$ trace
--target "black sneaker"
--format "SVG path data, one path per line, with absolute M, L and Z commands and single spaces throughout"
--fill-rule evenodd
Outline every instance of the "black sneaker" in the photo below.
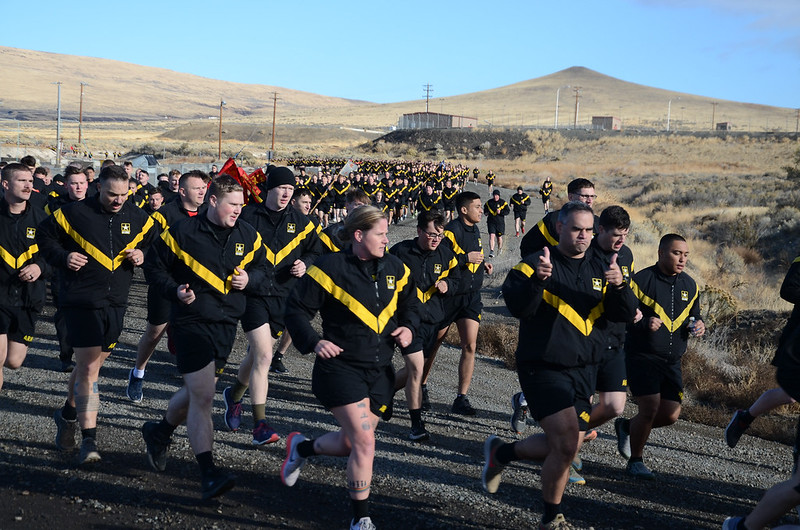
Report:
M 522 401 L 524 398 L 522 391 L 513 395 L 511 399 L 512 407 L 512 414 L 510 418 L 511 430 L 519 434 L 523 433 L 527 426 L 527 421 L 529 413 L 529 409 L 527 405 L 522 405 Z
M 71 373 L 73 370 L 76 364 L 75 362 L 70 360 L 71 361 L 61 361 L 61 363 L 59 371 L 63 373 Z
M 83 465 L 96 463 L 100 461 L 101 457 L 97 449 L 95 438 L 84 438 L 82 442 L 78 459 L 78 465 Z
M 133 375 L 134 370 L 132 368 L 129 373 L 128 384 L 126 390 L 126 394 L 129 399 L 134 402 L 138 403 L 142 401 L 143 397 L 143 378 L 138 378 Z
M 268 371 L 275 373 L 286 373 L 289 371 L 282 362 L 282 358 L 275 356 L 271 363 L 270 370 Z
M 235 486 L 236 475 L 228 474 L 215 468 L 206 474 L 201 480 L 202 490 L 202 499 L 205 500 L 222 495 L 231 489 Z
M 630 435 L 630 420 L 624 418 L 618 417 L 615 421 L 614 425 L 617 438 L 618 451 L 622 457 L 627 460 L 631 458 Z
M 57 409 L 54 414 L 54 420 L 57 427 L 57 431 L 55 439 L 55 444 L 58 449 L 63 451 L 74 450 L 77 446 L 76 435 L 79 428 L 77 420 L 67 420 L 63 418 L 62 409 Z
M 163 472 L 166 466 L 168 449 L 171 442 L 171 438 L 167 439 L 165 442 L 161 440 L 156 431 L 159 422 L 150 421 L 143 424 L 141 429 L 144 440 L 146 444 L 146 448 L 147 458 L 150 465 L 155 471 Z
M 420 442 L 430 440 L 430 435 L 423 425 L 417 426 L 419 427 L 412 426 L 411 431 L 409 435 L 409 439 L 413 441 Z
M 744 432 L 749 427 L 750 422 L 746 421 L 745 410 L 738 410 L 734 415 L 730 421 L 724 432 L 724 437 L 727 444 L 730 448 L 735 448 Z
M 468 416 L 476 416 L 476 410 L 472 406 L 466 396 L 467 395 L 457 396 L 457 397 L 454 401 L 451 410 L 452 413 Z
M 431 410 L 431 405 L 427 385 L 422 385 L 421 390 L 422 388 L 422 400 L 421 411 L 427 412 Z

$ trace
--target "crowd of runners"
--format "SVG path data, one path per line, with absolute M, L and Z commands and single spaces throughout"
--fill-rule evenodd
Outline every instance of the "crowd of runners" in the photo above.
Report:
M 597 436 L 595 428 L 613 419 L 620 453 L 631 479 L 647 481 L 657 478 L 643 458 L 650 431 L 676 423 L 684 396 L 680 362 L 690 338 L 704 335 L 698 285 L 686 272 L 689 243 L 678 234 L 665 234 L 659 242 L 657 263 L 636 271 L 632 252 L 625 244 L 631 221 L 625 208 L 612 204 L 595 215 L 595 184 L 582 177 L 569 182 L 561 210 L 549 210 L 554 186 L 548 177 L 538 190 L 546 215 L 533 226 L 525 227 L 531 198 L 521 186 L 505 201 L 491 171 L 444 163 L 298 159 L 267 167 L 263 178 L 254 181 L 238 170 L 173 172 L 158 176 L 154 186 L 147 171 L 106 159 L 98 169 L 73 163 L 55 177 L 30 156 L 1 166 L 0 229 L 1 283 L 6 294 L 0 302 L 0 359 L 9 370 L 21 367 L 50 291 L 59 346 L 59 370 L 69 374 L 63 402 L 53 415 L 55 447 L 77 453 L 78 466 L 102 460 L 97 441 L 101 367 L 118 342 L 135 268 L 142 267 L 147 283 L 147 319 L 127 381 L 127 398 L 139 403 L 145 394 L 147 364 L 165 333 L 182 381 L 163 414 L 140 427 L 150 467 L 164 472 L 174 431 L 183 424 L 198 464 L 202 499 L 219 496 L 235 486 L 235 476 L 214 464 L 212 410 L 216 386 L 241 324 L 249 347 L 232 385 L 223 388 L 224 424 L 232 431 L 241 429 L 245 396 L 249 397 L 253 446 L 272 444 L 282 439 L 266 418 L 270 374 L 288 371 L 282 360 L 292 343 L 299 352 L 316 354 L 310 388 L 321 404 L 332 413 L 340 429 L 312 439 L 296 431 L 286 436 L 286 457 L 279 472 L 285 486 L 294 486 L 305 463 L 318 454 L 347 457 L 346 485 L 353 513 L 349 528 L 374 529 L 369 510 L 376 426 L 394 415 L 394 394 L 405 392 L 411 441 L 423 442 L 432 437 L 423 419 L 430 406 L 428 383 L 439 347 L 453 323 L 458 331 L 461 351 L 451 413 L 470 417 L 481 412 L 469 400 L 482 308 L 480 293 L 485 275 L 493 272 L 492 258 L 504 252 L 505 217 L 513 212 L 515 237 L 521 237 L 519 262 L 506 276 L 501 293 L 510 312 L 520 322 L 516 361 L 520 387 L 509 393 L 511 430 L 523 435 L 531 422 L 541 427 L 536 433 L 511 443 L 491 435 L 484 444 L 483 488 L 492 495 L 501 487 L 503 467 L 516 460 L 540 461 L 544 510 L 539 528 L 571 528 L 560 503 L 567 483 L 584 484 L 580 447 Z M 798 341 L 800 315 L 792 313 L 775 359 L 779 387 L 763 396 L 749 410 L 737 412 L 724 434 L 733 448 L 754 418 L 773 407 L 800 399 Z M 790 480 L 771 489 L 750 516 L 726 519 L 724 528 L 760 528 L 800 503 L 800 477 L 795 473 Z M 791 303 L 800 302 L 800 260 L 794 261 L 780 294 Z M 418 236 L 389 246 L 388 234 L 393 224 L 414 222 Z M 482 179 L 491 198 L 486 201 L 464 185 Z M 621 418 L 629 391 L 636 399 L 637 414 Z M 480 223 L 485 215 L 489 244 L 485 254 Z M 398 349 L 404 366 L 395 373 L 391 360 Z M 319 313 L 321 329 L 310 323 Z

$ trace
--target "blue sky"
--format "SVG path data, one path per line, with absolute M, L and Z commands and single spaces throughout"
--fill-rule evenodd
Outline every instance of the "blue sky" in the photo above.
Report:
M 136 2 L 38 2 L 35 10 L 26 2 L 5 2 L 0 42 L 4 46 L 111 59 L 237 82 L 264 84 L 322 94 L 384 103 L 424 98 L 423 84 L 431 83 L 434 97 L 445 97 L 488 89 L 547 75 L 572 66 L 583 66 L 620 79 L 654 87 L 722 99 L 795 108 L 800 107 L 800 0 L 573 0 L 569 2 L 533 0 L 511 2 L 459 1 L 269 1 L 190 2 L 141 0 Z

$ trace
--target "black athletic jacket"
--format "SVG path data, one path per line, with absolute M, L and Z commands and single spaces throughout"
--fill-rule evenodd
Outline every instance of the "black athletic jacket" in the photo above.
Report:
M 420 211 L 429 211 L 433 209 L 442 209 L 441 197 L 438 194 L 434 193 L 432 195 L 428 195 L 425 193 L 421 193 L 417 200 L 417 209 Z
M 110 213 L 100 205 L 99 194 L 84 200 L 70 203 L 63 206 L 42 222 L 39 229 L 39 247 L 46 259 L 59 273 L 59 302 L 62 307 L 101 308 L 111 306 L 126 306 L 134 267 L 126 258 L 125 249 L 146 249 L 157 235 L 157 228 L 152 218 L 131 203 L 125 202 L 118 213 Z M 67 257 L 71 252 L 79 252 L 90 259 L 79 271 L 69 270 L 66 265 Z
M 253 295 L 287 297 L 297 278 L 289 272 L 295 260 L 301 259 L 308 268 L 322 252 L 321 244 L 314 223 L 307 217 L 289 205 L 282 211 L 277 223 L 274 223 L 264 203 L 247 205 L 242 211 L 241 219 L 256 228 L 260 235 L 266 254 L 266 278 L 252 291 Z
M 484 203 L 483 210 L 487 217 L 487 226 L 492 227 L 504 227 L 504 217 L 510 213 L 509 204 L 501 198 L 498 201 L 493 198 Z
M 366 261 L 358 259 L 349 248 L 344 251 L 321 256 L 296 285 L 287 303 L 285 322 L 297 348 L 302 353 L 311 353 L 323 337 L 344 350 L 336 359 L 364 368 L 386 367 L 391 361 L 395 344 L 391 333 L 400 326 L 407 326 L 415 334 L 419 320 L 419 309 L 415 285 L 409 269 L 397 258 L 388 254 L 379 259 Z M 311 321 L 318 310 L 322 319 L 322 337 L 312 328 Z
M 653 355 L 670 362 L 678 361 L 685 352 L 689 335 L 688 326 L 690 316 L 700 321 L 700 311 L 699 290 L 694 280 L 684 272 L 674 276 L 667 276 L 660 272 L 657 265 L 653 265 L 635 274 L 630 286 L 639 300 L 639 308 L 643 314 L 643 318 L 629 328 L 625 352 L 629 355 Z M 656 331 L 652 333 L 648 328 L 648 319 L 654 316 L 660 318 L 664 324 Z
M 23 214 L 15 215 L 9 214 L 9 203 L 3 197 L 0 201 L 0 257 L 2 261 L 0 268 L 0 292 L 2 296 L 0 305 L 11 307 L 18 307 L 39 312 L 44 304 L 46 296 L 45 277 L 50 273 L 50 269 L 39 250 L 37 228 L 46 217 L 45 212 L 27 203 Z M 43 273 L 36 282 L 22 282 L 19 278 L 19 270 L 32 263 L 38 265 Z
M 781 286 L 780 293 L 781 298 L 795 305 L 779 340 L 777 351 L 772 364 L 780 368 L 800 369 L 800 257 L 796 257 L 792 263 Z
M 445 318 L 441 300 L 457 290 L 460 282 L 460 270 L 457 259 L 450 248 L 442 244 L 432 251 L 424 250 L 419 247 L 417 238 L 410 240 L 406 240 L 398 243 L 391 248 L 390 254 L 399 258 L 410 270 L 416 285 L 416 291 L 417 297 L 421 303 L 420 320 L 426 323 L 439 323 Z M 448 291 L 442 296 L 434 286 L 440 279 L 448 284 Z
M 519 339 L 516 357 L 518 364 L 533 364 L 557 369 L 579 367 L 597 363 L 601 358 L 605 334 L 598 330 L 599 324 L 604 318 L 614 322 L 632 321 L 636 310 L 636 300 L 627 283 L 619 289 L 606 284 L 602 262 L 590 247 L 582 259 L 569 258 L 553 247 L 550 252 L 553 269 L 551 277 L 541 282 L 535 274 L 535 267 L 541 252 L 528 255 L 508 273 L 502 291 L 506 304 L 513 316 L 520 319 Z
M 445 237 L 441 244 L 447 244 L 458 258 L 461 275 L 461 280 L 455 294 L 462 294 L 479 290 L 482 286 L 484 267 L 483 263 L 474 264 L 468 262 L 468 252 L 479 251 L 483 254 L 479 229 L 478 225 L 468 226 L 459 218 L 457 218 L 447 224 L 444 233 Z
M 238 221 L 234 227 L 226 231 L 212 224 L 204 214 L 178 222 L 164 231 L 154 245 L 146 261 L 144 269 L 148 283 L 156 287 L 163 296 L 172 303 L 170 319 L 171 326 L 186 323 L 223 323 L 235 325 L 243 314 L 246 306 L 246 293 L 257 288 L 264 281 L 265 251 L 260 235 L 252 226 L 245 222 Z M 232 289 L 231 282 L 236 266 L 246 271 L 249 279 L 246 289 L 242 291 Z M 195 294 L 196 300 L 189 305 L 178 302 L 177 289 L 182 284 L 188 284 Z
M 621 270 L 625 281 L 629 283 L 634 274 L 634 258 L 630 249 L 624 244 L 618 252 L 605 252 L 598 244 L 595 238 L 591 245 L 595 251 L 595 255 L 601 262 L 604 270 L 608 270 L 613 255 L 617 253 L 617 263 Z M 631 322 L 607 322 L 601 326 L 605 333 L 607 338 L 607 343 L 602 344 L 601 346 L 616 348 L 622 347 L 625 343 L 626 331 L 626 325 Z
M 159 209 L 151 214 L 154 219 L 160 226 L 160 230 L 165 230 L 182 220 L 191 217 L 204 214 L 207 207 L 206 203 L 202 204 L 198 209 L 195 215 L 191 215 L 184 207 L 182 201 L 179 199 L 163 205 Z
M 511 202 L 515 216 L 519 216 L 519 214 L 526 213 L 527 209 L 531 202 L 531 200 L 529 196 L 523 192 L 524 193 L 517 193 L 513 194 L 511 198 Z
M 344 222 L 339 222 L 331 224 L 323 230 L 318 232 L 319 239 L 322 244 L 322 253 L 338 252 L 345 248 L 346 243 L 341 240 L 338 234 Z
M 559 209 L 548 213 L 539 221 L 535 227 L 527 232 L 520 243 L 520 254 L 523 259 L 529 254 L 542 250 L 546 245 L 553 246 L 557 246 L 559 236 L 556 227 L 558 219 Z M 599 218 L 596 214 L 594 217 L 594 235 L 596 236 L 599 231 Z

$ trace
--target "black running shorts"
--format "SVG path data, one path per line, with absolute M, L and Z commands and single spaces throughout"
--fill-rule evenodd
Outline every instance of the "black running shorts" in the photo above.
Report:
M 527 364 L 522 364 L 517 369 L 521 388 L 528 403 L 529 409 L 533 418 L 538 421 L 567 408 L 574 407 L 576 412 L 580 431 L 587 431 L 592 406 L 590 400 L 594 390 L 594 375 L 597 368 L 593 365 L 586 367 L 558 369 L 548 368 Z
M 67 329 L 68 341 L 73 348 L 101 347 L 101 351 L 108 352 L 112 351 L 116 345 L 122 330 L 126 308 L 115 306 L 95 309 L 73 308 L 75 307 L 63 308 L 64 321 Z
M 175 347 L 177 368 L 180 374 L 192 373 L 202 369 L 213 361 L 218 374 L 225 365 L 228 357 L 233 346 L 236 335 L 236 325 L 225 323 L 198 323 L 194 324 L 182 324 L 178 326 L 170 326 L 170 336 Z
M 626 373 L 625 354 L 623 348 L 619 347 L 612 347 L 603 351 L 600 363 L 597 366 L 596 389 L 599 392 L 627 392 L 628 383 Z
M 147 295 L 147 322 L 152 325 L 156 326 L 168 323 L 170 315 L 171 306 L 171 302 L 162 295 L 160 290 L 156 289 L 153 285 L 149 285 Z
M 326 409 L 330 409 L 358 402 L 369 397 L 370 409 L 375 415 L 388 421 L 391 415 L 395 376 L 393 368 L 390 364 L 383 368 L 368 369 L 354 366 L 336 357 L 329 359 L 324 359 L 317 357 L 314 366 L 312 376 L 312 392 Z
M 282 333 L 285 328 L 284 319 L 286 304 L 285 298 L 266 296 L 268 297 L 252 296 L 247 297 L 245 314 L 241 318 L 242 329 L 246 332 L 251 331 L 265 324 L 269 324 L 273 338 L 278 338 Z
M 683 397 L 683 391 L 681 367 L 680 360 L 671 362 L 651 355 L 626 355 L 626 367 L 630 389 L 633 396 L 640 396 L 660 394 L 662 399 L 682 403 Z
M 411 343 L 407 348 L 400 347 L 402 355 L 406 355 L 420 351 L 426 351 L 430 352 L 431 347 L 436 340 L 436 336 L 440 328 L 438 324 L 433 324 L 424 322 L 420 322 Z
M 479 291 L 475 291 L 466 293 L 454 295 L 443 299 L 443 307 L 445 316 L 438 329 L 445 328 L 452 323 L 465 318 L 479 322 L 481 318 L 482 304 Z
M 0 306 L 0 335 L 7 335 L 8 340 L 28 346 L 33 338 L 37 316 L 36 312 L 24 308 L 5 306 Z

